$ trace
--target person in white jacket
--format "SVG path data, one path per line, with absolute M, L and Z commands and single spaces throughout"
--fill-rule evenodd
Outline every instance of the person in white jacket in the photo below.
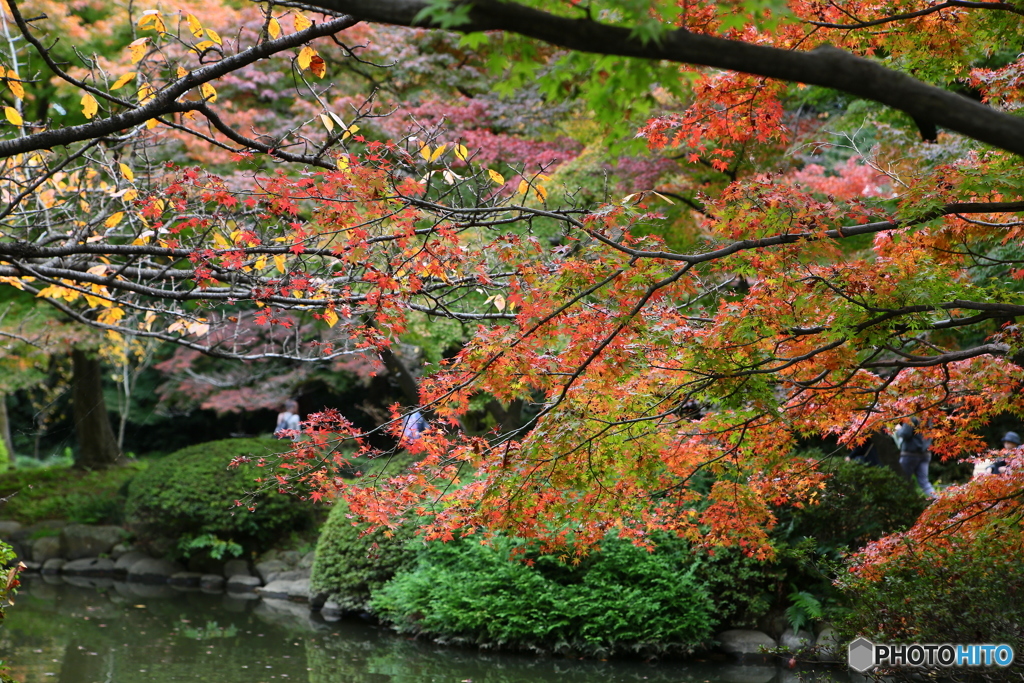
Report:
M 975 478 L 991 474 L 1001 474 L 1006 465 L 1005 459 L 997 458 L 991 458 L 976 461 L 974 466 L 973 477 Z M 1022 442 L 1021 438 L 1015 431 L 1008 431 L 1004 436 L 1002 440 L 1002 449 L 1011 451 L 1019 448 Z

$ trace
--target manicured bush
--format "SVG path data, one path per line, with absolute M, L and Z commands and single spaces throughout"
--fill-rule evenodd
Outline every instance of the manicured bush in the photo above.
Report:
M 345 610 L 356 612 L 367 611 L 372 590 L 379 588 L 399 570 L 411 563 L 415 556 L 415 550 L 410 544 L 415 535 L 415 527 L 411 525 L 400 527 L 390 534 L 382 530 L 366 534 L 367 524 L 354 524 L 345 501 L 338 500 L 334 503 L 329 516 L 320 533 L 311 578 L 311 586 L 314 592 L 327 594 Z
M 715 622 L 713 601 L 697 575 L 699 565 L 690 554 L 663 547 L 650 554 L 618 539 L 609 539 L 602 548 L 575 567 L 554 556 L 534 553 L 526 542 L 501 538 L 486 546 L 472 536 L 447 543 L 431 542 L 418 553 L 416 567 L 401 571 L 382 588 L 373 592 L 372 608 L 401 632 L 429 635 L 442 640 L 492 646 L 582 653 L 601 656 L 623 651 L 688 653 L 711 638 Z
M 237 544 L 247 553 L 266 549 L 277 537 L 310 523 L 312 506 L 295 496 L 275 492 L 260 494 L 249 505 L 256 505 L 253 511 L 234 505 L 237 500 L 248 500 L 247 493 L 257 488 L 256 479 L 272 476 L 271 467 L 261 468 L 252 463 L 230 468 L 231 461 L 238 456 L 252 456 L 253 460 L 283 451 L 289 443 L 273 439 L 230 439 L 191 446 L 171 454 L 154 463 L 131 483 L 126 508 L 126 519 L 144 540 L 174 540 L 181 549 L 194 539 L 208 535 Z

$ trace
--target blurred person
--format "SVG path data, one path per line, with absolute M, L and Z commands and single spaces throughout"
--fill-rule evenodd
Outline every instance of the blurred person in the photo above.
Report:
M 931 499 L 936 497 L 935 491 L 929 480 L 930 447 L 932 440 L 924 437 L 919 433 L 920 419 L 914 416 L 910 421 L 901 424 L 896 433 L 900 443 L 900 465 L 907 477 L 916 479 L 924 494 Z
M 274 435 L 280 438 L 286 438 L 284 432 L 291 430 L 295 432 L 291 437 L 293 441 L 297 441 L 300 436 L 299 432 L 300 428 L 300 420 L 298 404 L 295 400 L 290 399 L 285 402 L 283 411 L 278 414 Z
M 1002 458 L 992 458 L 977 461 L 974 466 L 973 477 L 974 478 L 990 474 L 1002 474 L 1005 470 L 1007 462 Z M 1021 438 L 1015 431 L 1008 431 L 1002 439 L 1002 450 L 1013 451 L 1019 448 L 1022 442 Z

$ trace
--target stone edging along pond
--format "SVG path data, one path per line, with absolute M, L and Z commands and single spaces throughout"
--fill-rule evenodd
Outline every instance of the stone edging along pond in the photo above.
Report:
M 129 533 L 117 526 L 97 526 L 46 521 L 26 527 L 15 521 L 0 520 L 0 538 L 12 545 L 28 573 L 57 578 L 73 585 L 94 588 L 113 585 L 115 581 L 125 582 L 143 597 L 158 589 L 199 590 L 212 593 L 224 592 L 242 598 L 280 600 L 305 604 L 327 621 L 336 621 L 344 615 L 342 609 L 325 595 L 312 594 L 309 580 L 315 552 L 306 553 L 269 551 L 253 562 L 242 559 L 228 560 L 221 565 L 219 573 L 190 571 L 178 562 L 153 557 L 124 542 Z M 785 630 L 778 640 L 761 631 L 741 629 L 725 630 L 716 636 L 720 650 L 742 662 L 766 660 L 765 652 L 781 648 L 794 653 L 814 648 L 815 658 L 822 663 L 840 663 L 842 651 L 830 626 L 822 625 L 816 632 Z

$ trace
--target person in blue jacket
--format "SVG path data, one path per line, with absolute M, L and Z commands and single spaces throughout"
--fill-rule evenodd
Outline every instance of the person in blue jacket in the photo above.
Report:
M 897 436 L 900 440 L 900 466 L 908 477 L 915 478 L 927 497 L 934 498 L 936 494 L 930 482 L 928 473 L 931 454 L 929 449 L 932 441 L 924 437 L 917 431 L 920 424 L 920 418 L 914 417 L 908 422 L 901 424 L 897 431 Z

